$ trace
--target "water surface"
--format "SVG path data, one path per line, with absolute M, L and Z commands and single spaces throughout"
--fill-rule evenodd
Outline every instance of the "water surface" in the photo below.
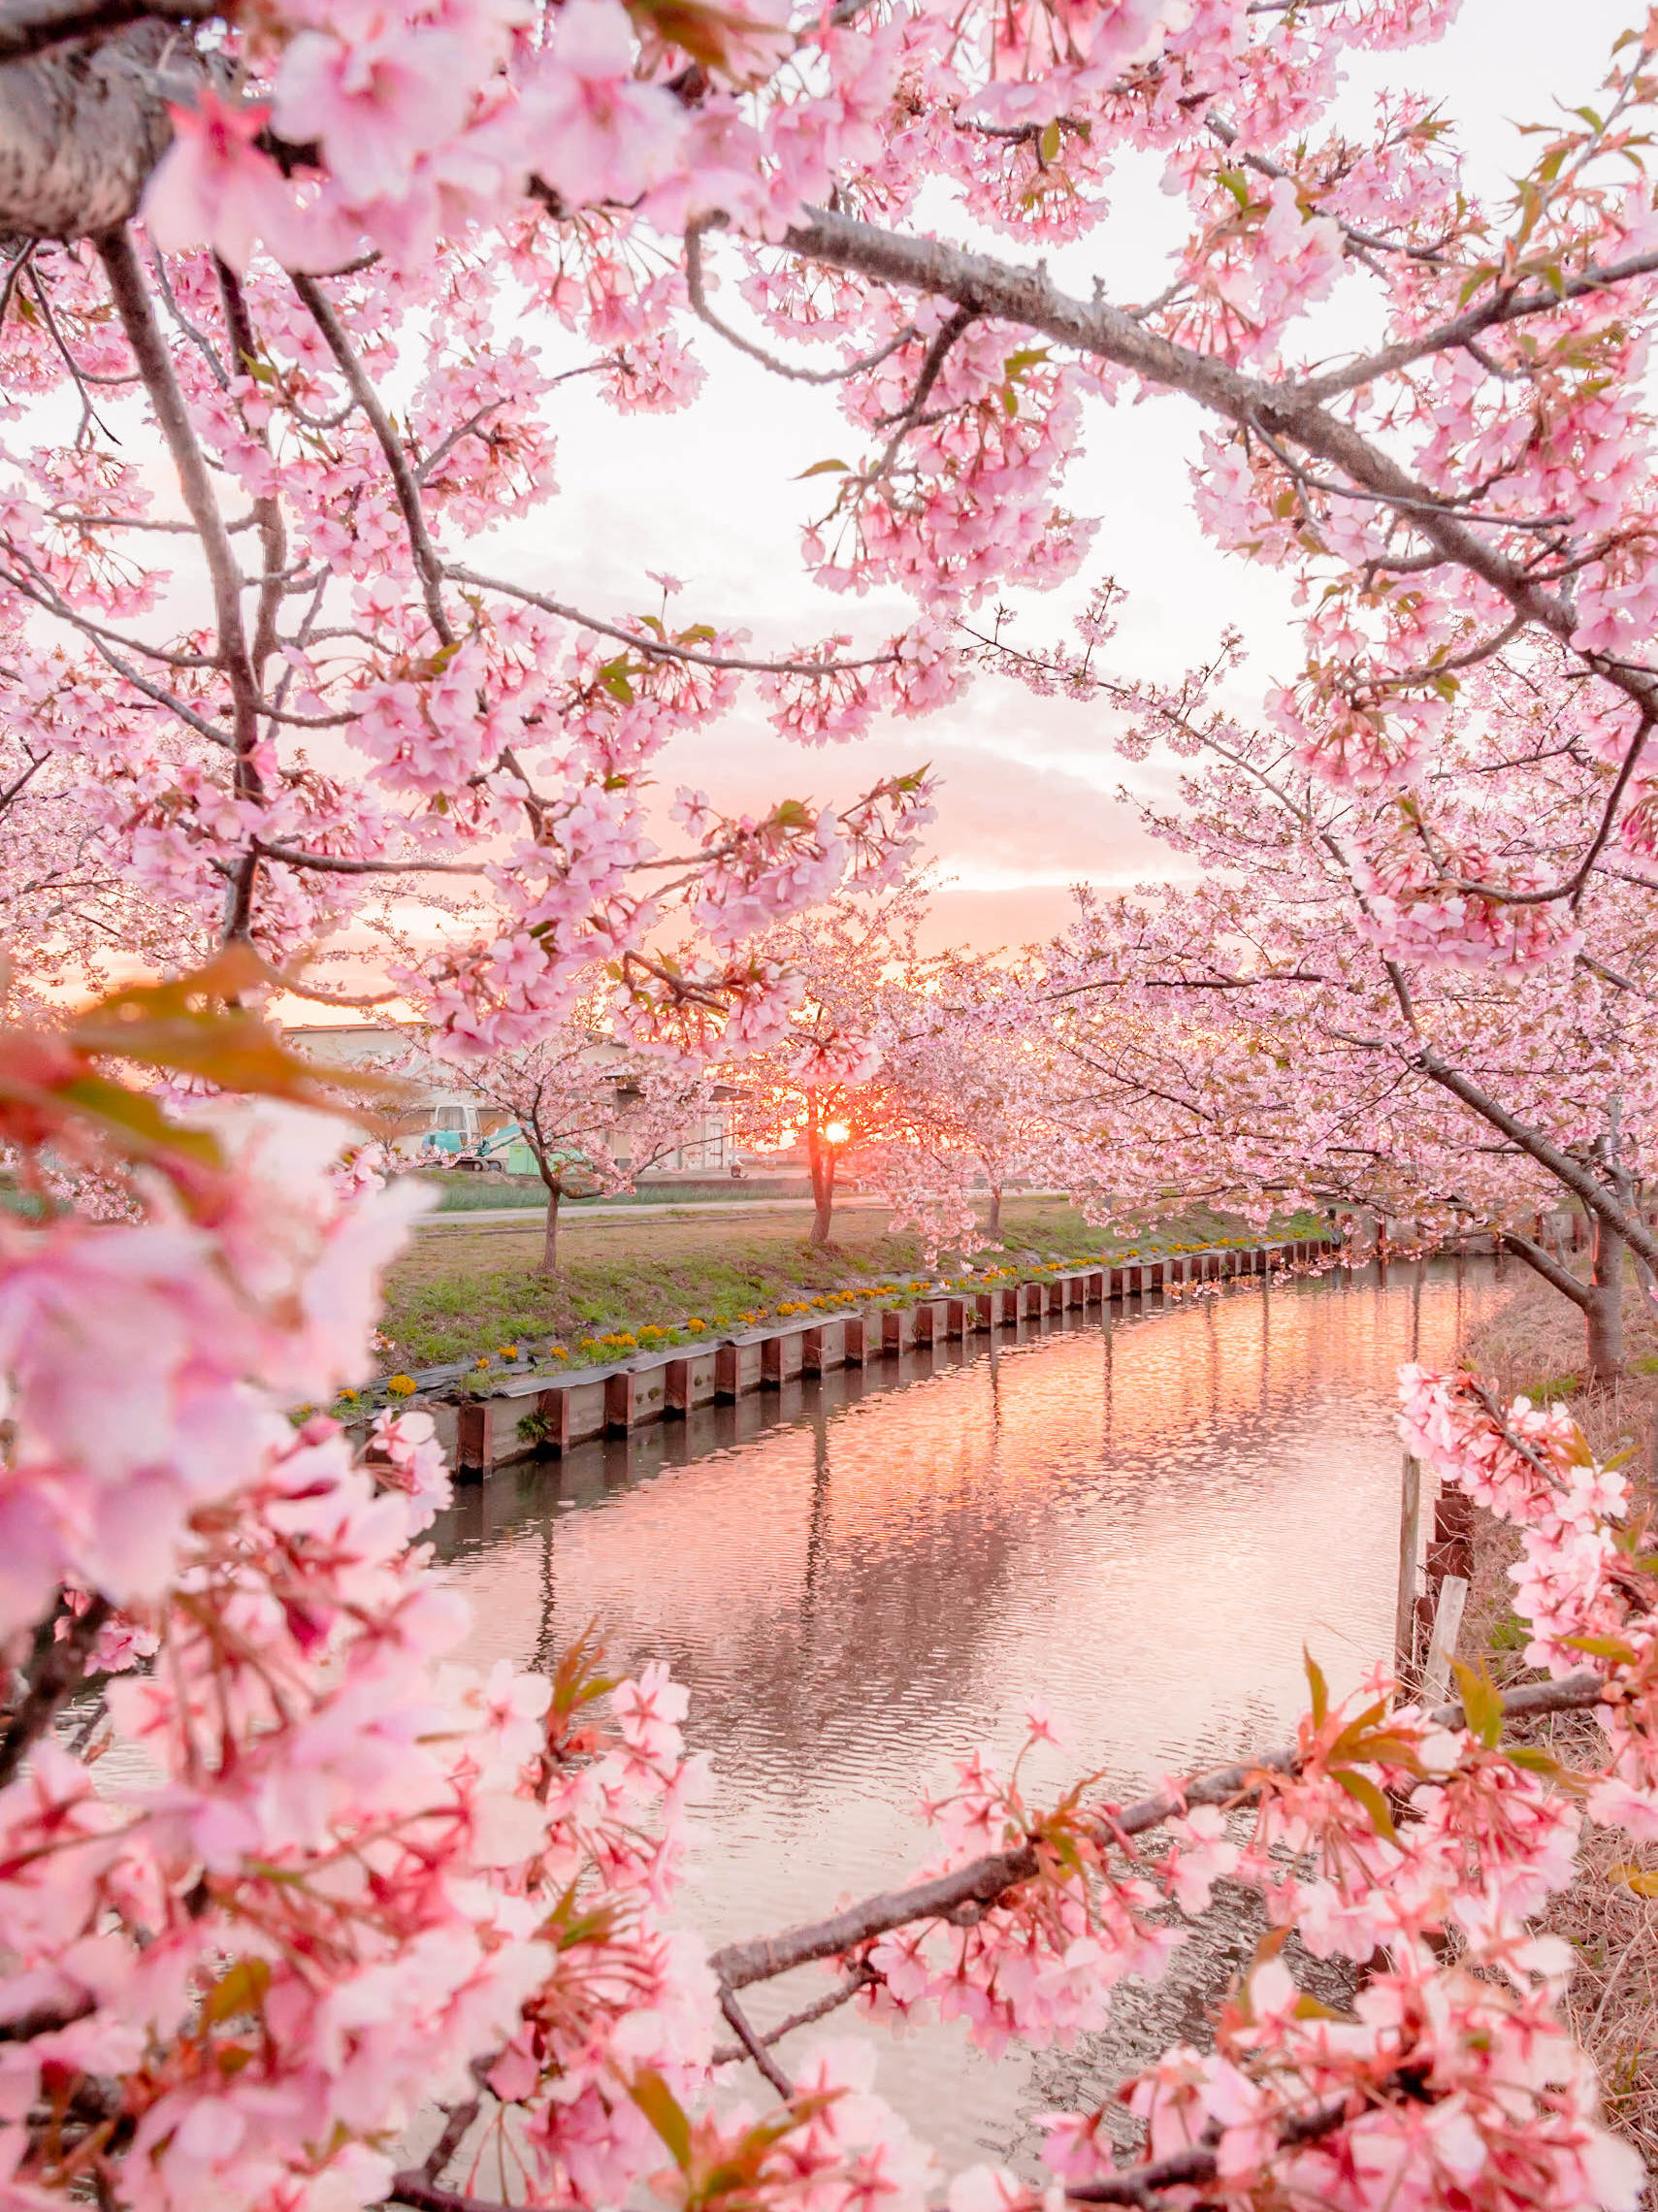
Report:
M 1305 1699 L 1304 1642 L 1340 1692 L 1392 1646 L 1401 1453 L 1393 1427 L 1396 1367 L 1406 1359 L 1444 1360 L 1505 1293 L 1486 1265 L 1446 1259 L 1169 1301 L 1131 1302 L 1099 1320 L 1067 1317 L 774 1392 L 515 1473 L 464 1495 L 438 1534 L 476 1615 L 468 1657 L 542 1662 L 597 1617 L 617 1662 L 666 1658 L 693 1693 L 687 1739 L 713 1757 L 716 1795 L 699 1812 L 682 1913 L 714 1943 L 781 1927 L 901 1879 L 927 1852 L 915 1803 L 981 1741 L 1011 1753 L 1029 1699 L 1043 1698 L 1069 1744 L 1037 1777 L 1101 1770 L 1114 1794 L 1279 1740 Z M 991 2066 L 955 2030 L 932 2027 L 882 2043 L 881 2086 L 953 2163 L 1008 2148 L 1035 2093 L 1028 2061 Z M 822 1993 L 819 1968 L 753 1997 L 763 2023 Z M 1139 2042 L 1169 2031 L 1169 2003 L 1201 2004 L 1201 1988 L 1143 2007 Z M 1110 2070 L 1138 2049 L 1132 2004 L 1119 2047 L 1093 2059 Z M 1064 2094 L 1046 2067 L 1038 2098 Z

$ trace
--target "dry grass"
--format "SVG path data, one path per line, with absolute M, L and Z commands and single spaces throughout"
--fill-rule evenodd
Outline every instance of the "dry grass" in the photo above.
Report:
M 1573 1886 L 1551 1902 L 1542 1925 L 1571 1942 L 1578 1958 L 1566 2000 L 1569 2019 L 1603 2083 L 1608 2119 L 1641 2153 L 1651 2174 L 1658 2174 L 1658 1848 L 1635 1846 L 1622 1833 L 1587 1824 Z M 1564 1403 L 1600 1455 L 1633 1448 L 1637 1497 L 1649 1508 L 1658 1496 L 1658 1316 L 1632 1282 L 1626 1305 L 1628 1375 L 1614 1386 L 1585 1393 L 1577 1386 L 1583 1350 L 1581 1318 L 1560 1296 L 1512 1261 L 1512 1296 L 1468 1345 L 1469 1362 L 1510 1395 L 1520 1392 Z M 1462 1640 L 1464 1654 L 1484 1654 L 1500 1682 L 1517 1681 L 1525 1673 L 1506 1569 L 1519 1548 L 1511 1531 L 1482 1513 L 1477 1517 L 1474 1578 Z M 1591 1768 L 1604 1754 L 1604 1739 L 1588 1715 L 1557 1715 L 1529 1733 L 1569 1768 Z

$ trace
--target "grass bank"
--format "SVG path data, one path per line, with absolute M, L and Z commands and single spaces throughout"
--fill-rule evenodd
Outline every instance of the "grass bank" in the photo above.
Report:
M 808 1218 L 796 1208 L 726 1220 L 713 1207 L 693 1214 L 584 1219 L 577 1210 L 560 1229 L 562 1274 L 552 1282 L 536 1275 L 541 1241 L 539 1224 L 494 1223 L 428 1228 L 389 1275 L 382 1331 L 386 1373 L 491 1354 L 522 1339 L 555 1339 L 576 1352 L 583 1341 L 622 1332 L 681 1329 L 693 1318 L 711 1331 L 738 1325 L 798 1300 L 915 1278 L 925 1272 L 922 1240 L 889 1233 L 886 1212 L 872 1209 L 843 1215 L 833 1244 L 817 1249 L 804 1240 Z M 1062 1200 L 1034 1200 L 1004 1205 L 1002 1252 L 1063 1261 L 1137 1247 L 1109 1237 Z M 1141 1240 L 1137 1248 L 1149 1252 L 1243 1236 L 1242 1224 L 1196 1212 L 1162 1238 Z M 1283 1233 L 1313 1234 L 1318 1225 L 1309 1219 Z M 995 1265 L 998 1253 L 980 1253 L 978 1265 Z
M 1566 2004 L 1573 2031 L 1595 2064 L 1604 2088 L 1608 2117 L 1658 2174 L 1658 1846 L 1636 1846 L 1623 1833 L 1586 1823 L 1577 1876 L 1541 1916 L 1541 1927 L 1569 1940 L 1577 1956 Z M 1469 1342 L 1469 1363 L 1509 1396 L 1518 1393 L 1563 1403 L 1602 1457 L 1629 1448 L 1637 1513 L 1653 1510 L 1658 1431 L 1658 1317 L 1632 1279 L 1626 1303 L 1627 1376 L 1613 1386 L 1586 1394 L 1577 1387 L 1583 1330 L 1580 1314 L 1517 1263 L 1511 1263 L 1511 1297 Z M 1508 1566 L 1520 1549 L 1512 1530 L 1481 1513 L 1476 1516 L 1475 1573 L 1461 1643 L 1463 1657 L 1484 1655 L 1494 1677 L 1505 1688 L 1529 1677 L 1521 1656 L 1524 1635 L 1512 1608 Z M 1561 1714 L 1528 1731 L 1568 1768 L 1586 1768 L 1604 1755 L 1604 1739 L 1588 1714 Z

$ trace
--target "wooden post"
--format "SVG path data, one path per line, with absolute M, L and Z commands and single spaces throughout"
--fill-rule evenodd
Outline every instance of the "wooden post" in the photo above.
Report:
M 809 1377 L 820 1377 L 829 1370 L 846 1364 L 846 1324 L 845 1320 L 835 1319 L 806 1328 L 801 1341 L 801 1373 Z
M 490 1400 L 462 1400 L 457 1409 L 456 1472 L 462 1479 L 483 1477 L 493 1469 L 495 1459 L 494 1437 L 494 1405 Z
M 928 1347 L 945 1340 L 948 1329 L 948 1310 L 946 1301 L 925 1300 L 913 1308 L 912 1340 L 916 1347 Z
M 1406 1454 L 1403 1461 L 1396 1621 L 1395 1666 L 1401 1676 L 1414 1665 L 1416 1578 L 1420 1521 L 1421 1468 L 1415 1456 Z
M 1473 1570 L 1472 1551 L 1474 1517 L 1473 1501 L 1466 1491 L 1452 1488 L 1443 1491 L 1436 1504 L 1434 1535 L 1428 1557 L 1428 1578 L 1437 1581 L 1449 1577 L 1471 1579 Z
M 1459 1576 L 1447 1576 L 1442 1579 L 1438 1605 L 1435 1611 L 1425 1670 L 1425 1698 L 1430 1706 L 1441 1702 L 1448 1692 L 1451 1660 L 1454 1654 L 1469 1586 L 1467 1578 Z
M 634 1425 L 634 1379 L 632 1370 L 623 1369 L 606 1378 L 604 1406 L 606 1434 L 626 1435 L 631 1433 Z
M 542 1443 L 547 1449 L 562 1455 L 570 1446 L 570 1416 L 569 1392 L 561 1386 L 542 1390 L 537 1397 L 536 1406 L 542 1424 Z

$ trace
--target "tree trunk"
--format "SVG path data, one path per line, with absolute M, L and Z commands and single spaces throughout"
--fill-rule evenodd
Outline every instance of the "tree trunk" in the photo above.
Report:
M 554 1278 L 558 1273 L 557 1246 L 560 1203 L 562 1195 L 562 1182 L 548 1180 L 543 1172 L 543 1180 L 549 1192 L 542 1252 L 537 1272 L 541 1277 Z
M 826 1145 L 814 1130 L 809 1129 L 807 1138 L 809 1170 L 815 1210 L 810 1241 L 813 1246 L 824 1246 L 829 1243 L 835 1182 L 836 1155 L 833 1147 Z
M 993 1241 L 1000 1241 L 1001 1228 L 1000 1223 L 1002 1193 L 1000 1186 L 992 1184 L 991 1187 L 990 1207 L 987 1221 L 987 1235 Z
M 1600 1217 L 1595 1218 L 1591 1286 L 1586 1307 L 1587 1379 L 1592 1384 L 1615 1381 L 1623 1372 L 1624 1349 L 1623 1309 L 1624 1243 Z

